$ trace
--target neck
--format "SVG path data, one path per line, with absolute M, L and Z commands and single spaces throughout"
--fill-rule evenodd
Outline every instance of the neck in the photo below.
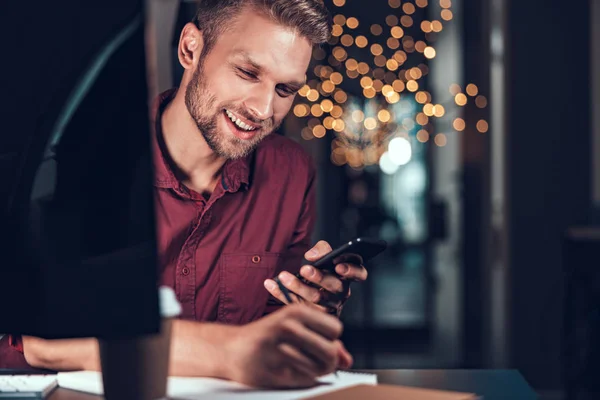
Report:
M 162 114 L 161 124 L 165 146 L 173 165 L 175 174 L 179 180 L 189 188 L 199 193 L 212 193 L 220 176 L 222 168 L 225 163 L 226 159 L 218 156 L 211 150 L 189 113 L 185 104 L 184 91 L 179 90 L 174 98 L 167 106 Z

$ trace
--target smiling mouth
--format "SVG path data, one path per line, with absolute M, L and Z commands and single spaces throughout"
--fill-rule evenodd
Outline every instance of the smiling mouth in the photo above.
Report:
M 260 127 L 253 125 L 251 125 L 243 121 L 229 110 L 225 109 L 225 113 L 230 120 L 235 126 L 241 130 L 248 132 L 251 132 L 256 130 Z

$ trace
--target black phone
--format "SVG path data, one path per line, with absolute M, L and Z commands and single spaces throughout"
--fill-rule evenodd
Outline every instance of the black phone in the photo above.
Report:
M 318 269 L 331 272 L 335 272 L 335 265 L 346 262 L 350 263 L 363 264 L 370 260 L 382 252 L 387 248 L 387 244 L 384 240 L 364 237 L 360 237 L 352 240 L 338 247 L 315 262 L 306 262 Z

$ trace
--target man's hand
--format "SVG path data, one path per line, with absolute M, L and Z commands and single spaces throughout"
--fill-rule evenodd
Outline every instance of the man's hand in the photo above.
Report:
M 337 318 L 325 315 L 314 307 L 294 304 L 283 308 L 257 321 L 236 329 L 232 336 L 223 342 L 225 358 L 222 363 L 226 369 L 225 378 L 255 387 L 276 388 L 307 387 L 315 384 L 318 377 L 332 372 L 339 368 L 346 369 L 352 365 L 352 358 L 338 339 L 342 331 L 342 324 Z
M 304 281 L 286 271 L 280 273 L 278 277 L 281 283 L 293 293 L 294 301 L 299 298 L 312 303 L 318 304 L 327 311 L 339 315 L 343 305 L 350 295 L 350 282 L 355 281 L 363 281 L 367 279 L 367 270 L 361 265 L 362 260 L 357 259 L 338 264 L 335 268 L 336 275 L 319 270 L 307 264 L 301 268 L 300 274 Z M 331 246 L 325 241 L 320 241 L 304 255 L 307 261 L 315 261 L 332 251 Z M 272 279 L 265 280 L 265 286 L 270 293 L 282 302 L 287 303 L 278 286 Z

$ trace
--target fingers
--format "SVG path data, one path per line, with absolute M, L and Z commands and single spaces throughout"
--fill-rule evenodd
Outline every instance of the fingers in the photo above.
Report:
M 340 293 L 344 291 L 344 286 L 341 280 L 335 276 L 330 274 L 326 274 L 319 270 L 311 266 L 306 265 L 302 267 L 300 271 L 301 276 L 308 281 L 312 282 L 328 291 L 332 293 Z
M 281 272 L 278 277 L 279 279 L 285 287 L 307 301 L 314 303 L 318 303 L 321 299 L 321 294 L 318 289 L 309 286 L 305 284 L 296 277 L 288 272 Z
M 299 372 L 303 375 L 310 378 L 314 380 L 318 376 L 315 372 L 319 369 L 319 365 L 315 361 L 308 357 L 293 346 L 287 343 L 281 343 L 278 347 L 279 351 L 283 354 L 286 363 L 292 366 Z
M 311 330 L 330 340 L 335 340 L 339 338 L 342 332 L 343 327 L 341 322 L 338 318 L 325 314 L 315 309 L 317 307 L 308 307 L 304 305 L 294 305 L 286 307 L 280 314 L 280 318 L 300 321 L 300 322 Z
M 325 374 L 334 370 L 338 364 L 339 345 L 335 341 L 329 340 L 303 325 L 299 321 L 287 320 L 280 324 L 280 337 L 283 343 L 287 343 L 295 348 L 304 356 L 309 358 L 314 363 L 313 370 L 318 374 Z M 321 317 L 326 316 L 321 313 Z
M 285 304 L 289 303 L 285 296 L 281 291 L 281 290 L 274 280 L 270 279 L 264 280 L 264 285 L 267 290 L 272 295 L 281 302 Z M 301 302 L 297 295 L 293 293 L 289 293 L 291 298 L 294 303 Z
M 328 242 L 321 240 L 313 247 L 309 251 L 305 253 L 304 257 L 309 261 L 314 261 L 331 252 L 332 249 Z
M 350 369 L 353 364 L 353 358 L 349 352 L 347 350 L 341 341 L 337 340 L 336 343 L 338 346 L 338 368 L 341 369 Z
M 336 265 L 335 272 L 346 279 L 360 281 L 365 281 L 368 276 L 368 272 L 364 266 L 360 265 L 353 264 L 347 263 L 343 263 Z

